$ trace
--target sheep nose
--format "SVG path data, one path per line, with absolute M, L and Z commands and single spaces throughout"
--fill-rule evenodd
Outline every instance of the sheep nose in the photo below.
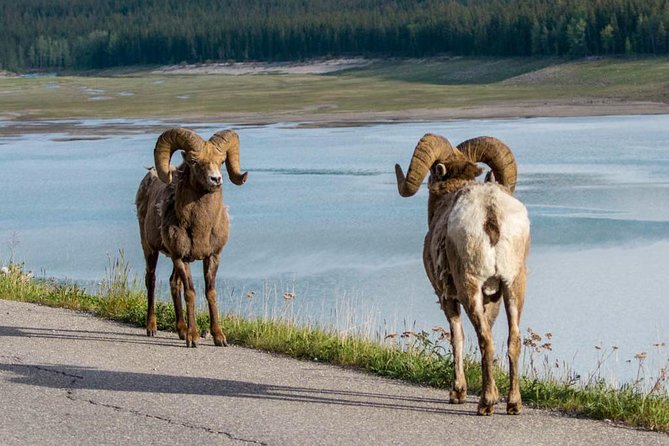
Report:
M 220 185 L 222 182 L 222 177 L 219 175 L 215 176 L 210 176 L 209 178 L 210 182 L 214 185 Z

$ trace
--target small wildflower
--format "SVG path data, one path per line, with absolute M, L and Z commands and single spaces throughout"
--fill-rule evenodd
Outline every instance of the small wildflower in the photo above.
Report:
M 252 299 L 254 297 L 255 293 L 255 291 L 251 291 L 244 296 L 248 299 Z
M 638 352 L 634 357 L 635 359 L 642 360 L 646 359 L 647 355 L 647 353 L 645 352 Z
M 442 327 L 436 326 L 438 327 L 433 327 L 432 331 L 439 334 L 438 339 L 438 341 L 441 341 L 445 339 L 450 341 L 451 335 L 450 337 L 450 332 L 446 330 Z
M 296 295 L 294 292 L 285 292 L 283 295 L 284 300 L 288 301 L 291 300 L 295 299 Z

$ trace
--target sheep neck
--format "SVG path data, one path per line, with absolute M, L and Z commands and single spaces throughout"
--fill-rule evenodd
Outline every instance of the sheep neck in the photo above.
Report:
M 198 185 L 192 178 L 190 174 L 190 170 L 186 165 L 181 168 L 179 173 L 185 181 L 177 181 L 175 189 L 175 210 L 178 218 L 182 226 L 188 228 L 205 227 L 209 228 L 216 224 L 218 215 L 223 207 L 222 202 L 222 187 L 211 191 L 207 190 Z
M 432 221 L 433 217 L 438 209 L 444 206 L 451 206 L 457 194 L 456 193 L 472 181 L 468 179 L 457 178 L 453 178 L 443 181 L 436 181 L 429 184 L 428 213 L 428 225 Z

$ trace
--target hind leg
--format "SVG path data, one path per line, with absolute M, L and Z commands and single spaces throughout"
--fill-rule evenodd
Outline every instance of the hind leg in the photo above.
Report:
M 443 296 L 441 299 L 442 307 L 447 317 L 450 327 L 451 339 L 450 339 L 453 352 L 454 364 L 454 378 L 452 390 L 450 392 L 450 403 L 455 404 L 461 404 L 465 402 L 467 393 L 467 384 L 464 372 L 463 354 L 464 334 L 462 324 L 460 303 L 455 300 Z
M 157 327 L 155 311 L 155 274 L 159 253 L 158 251 L 154 252 L 145 252 L 146 269 L 145 276 L 145 283 L 147 290 L 147 296 L 148 304 L 147 308 L 146 329 L 147 336 L 155 336 L 157 331 Z
M 507 402 L 507 413 L 511 415 L 515 415 L 520 413 L 522 409 L 521 395 L 519 389 L 519 374 L 518 363 L 521 343 L 520 336 L 519 323 L 524 302 L 525 288 L 525 272 L 523 271 L 516 279 L 512 285 L 504 291 L 504 300 L 507 317 L 509 334 L 508 337 L 508 352 L 510 384 Z
M 186 337 L 187 326 L 184 319 L 183 312 L 181 290 L 182 292 L 183 283 L 174 268 L 170 277 L 170 289 L 175 311 L 176 329 L 180 339 L 185 341 Z
M 481 290 L 481 284 L 471 282 L 467 287 L 467 294 L 465 308 L 468 315 L 475 329 L 482 357 L 482 391 L 478 407 L 478 415 L 492 415 L 499 396 L 493 373 L 494 349 L 494 345 L 491 328 L 488 321 L 489 319 L 485 313 L 483 302 L 483 294 Z

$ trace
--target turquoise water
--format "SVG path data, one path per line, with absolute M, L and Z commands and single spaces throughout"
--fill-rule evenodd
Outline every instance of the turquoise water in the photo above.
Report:
M 235 127 L 240 136 L 242 168 L 250 172 L 249 181 L 241 188 L 226 182 L 224 194 L 232 219 L 231 240 L 224 250 L 219 276 L 222 307 L 238 305 L 240 295 L 269 288 L 279 293 L 294 290 L 306 313 L 341 314 L 343 301 L 353 324 L 371 324 L 374 329 L 391 331 L 409 326 L 424 329 L 446 324 L 422 267 L 422 242 L 426 229 L 426 191 L 423 187 L 415 197 L 402 199 L 397 193 L 393 167 L 398 161 L 405 169 L 417 140 L 426 132 L 440 133 L 456 143 L 475 136 L 488 135 L 502 139 L 514 150 L 520 169 L 517 196 L 529 207 L 533 236 L 527 303 L 521 326 L 543 333 L 553 332 L 553 354 L 586 370 L 592 366 L 596 345 L 620 347 L 613 376 L 636 374 L 636 365 L 624 362 L 640 351 L 654 352 L 653 343 L 669 341 L 669 274 L 669 126 L 669 115 L 607 117 L 456 121 L 373 125 L 353 128 L 304 128 L 291 124 Z M 135 274 L 144 271 L 134 209 L 135 190 L 152 158 L 152 149 L 160 130 L 172 125 L 146 121 L 70 121 L 63 124 L 63 134 L 38 130 L 0 139 L 2 207 L 0 211 L 0 260 L 13 256 L 38 274 L 67 278 L 93 287 L 103 277 L 109 256 L 123 250 Z M 205 136 L 230 125 L 185 123 Z M 168 260 L 161 258 L 159 274 L 164 287 L 170 269 Z M 506 337 L 503 317 L 496 326 L 499 341 Z M 660 362 L 668 357 L 666 349 L 655 353 Z M 11 128 L 11 123 L 0 121 L 0 126 Z

